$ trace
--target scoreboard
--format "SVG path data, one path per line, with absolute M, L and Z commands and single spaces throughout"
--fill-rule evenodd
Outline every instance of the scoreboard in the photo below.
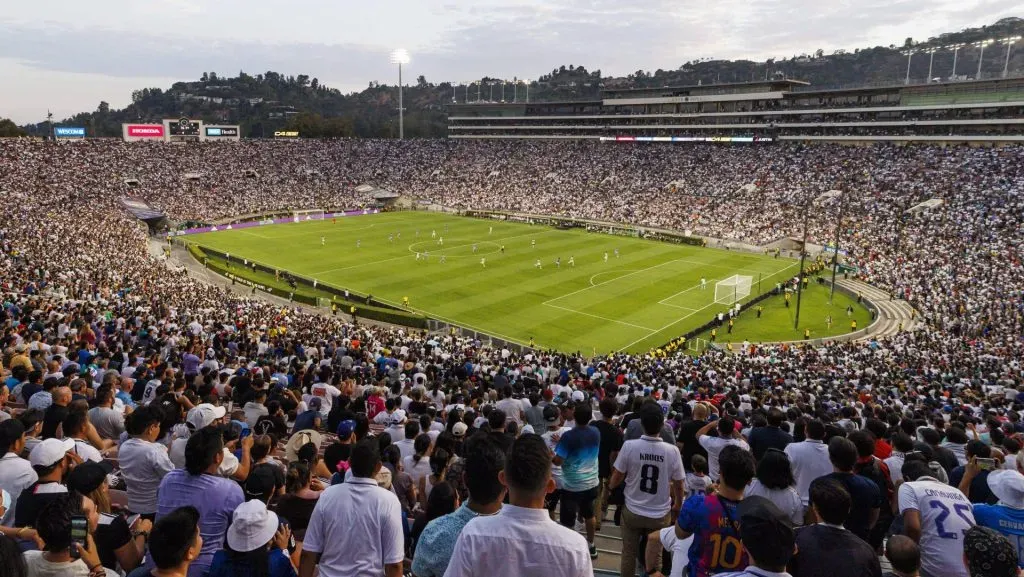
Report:
M 165 120 L 166 128 L 167 133 L 171 142 L 200 141 L 202 133 L 202 120 L 191 120 L 187 118 L 181 118 L 176 120 Z

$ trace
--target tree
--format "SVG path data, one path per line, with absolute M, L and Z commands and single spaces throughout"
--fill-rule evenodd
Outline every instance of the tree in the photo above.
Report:
M 824 55 L 824 50 L 820 48 L 819 49 L 818 48 L 814 54 L 815 59 L 816 58 L 822 58 Z
M 109 114 L 110 109 L 109 108 L 109 104 L 105 101 L 101 101 L 98 106 L 97 111 L 98 115 L 105 115 Z
M 304 87 L 308 85 L 309 81 L 309 75 L 301 74 L 297 76 L 296 82 L 300 87 Z
M 912 37 L 907 37 L 905 40 L 904 44 L 904 48 L 911 48 L 914 44 Z
M 318 78 L 314 77 L 311 82 L 311 88 L 315 91 L 319 89 L 320 87 Z
M 200 81 L 205 83 L 209 81 L 209 76 L 207 72 L 203 72 Z
M 5 118 L 0 118 L 0 137 L 20 137 L 27 136 L 26 132 L 12 121 Z
M 426 88 L 427 86 L 428 85 L 424 75 L 419 75 L 416 80 L 418 88 Z

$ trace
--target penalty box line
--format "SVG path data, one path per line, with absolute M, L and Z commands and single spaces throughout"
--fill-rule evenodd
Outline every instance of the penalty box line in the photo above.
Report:
M 713 302 L 680 318 L 658 329 L 653 331 L 647 335 L 626 345 L 619 350 L 624 351 L 634 345 L 647 339 L 656 334 L 660 333 L 685 320 L 719 303 Z M 799 266 L 799 262 L 795 262 L 764 277 L 762 280 L 773 277 L 794 267 Z

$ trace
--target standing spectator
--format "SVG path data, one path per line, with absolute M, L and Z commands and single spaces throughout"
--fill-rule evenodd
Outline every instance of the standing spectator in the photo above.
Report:
M 710 422 L 697 432 L 698 443 L 707 451 L 709 468 L 709 475 L 713 482 L 719 481 L 719 454 L 726 446 L 736 446 L 749 451 L 749 446 L 742 438 L 736 425 L 736 421 L 729 416 L 725 416 L 715 421 Z M 717 428 L 718 436 L 714 437 L 707 435 L 712 428 Z
M 879 517 L 881 508 L 885 503 L 877 485 L 865 477 L 854 473 L 858 455 L 856 446 L 848 439 L 842 437 L 832 438 L 828 446 L 829 456 L 835 471 L 826 477 L 839 481 L 849 493 L 851 498 L 851 507 L 844 526 L 867 543 L 870 539 L 870 534 Z
M 545 494 L 555 487 L 550 473 L 551 456 L 543 440 L 538 435 L 526 434 L 514 441 L 500 477 L 509 490 L 509 502 L 495 516 L 478 518 L 464 528 L 455 545 L 445 577 L 465 577 L 483 575 L 490 577 L 546 577 L 552 575 L 568 577 L 592 577 L 593 569 L 585 539 L 574 531 L 553 522 L 545 508 Z
M 1001 533 L 1020 551 L 1024 541 L 1024 475 L 1015 470 L 999 470 L 990 472 L 987 479 L 987 484 L 998 500 L 996 505 L 980 504 L 974 504 L 973 509 L 974 517 L 978 525 L 990 528 Z
M 156 405 L 145 405 L 135 410 L 128 418 L 127 427 L 128 438 L 118 450 L 118 455 L 121 473 L 127 485 L 128 509 L 152 521 L 157 511 L 157 501 L 160 484 L 164 477 L 175 468 L 170 460 L 166 446 L 157 442 L 160 434 L 162 411 Z
M 972 440 L 966 445 L 967 464 L 958 467 L 950 473 L 949 483 L 968 496 L 971 502 L 977 504 L 993 504 L 997 502 L 997 498 L 990 489 L 987 480 L 992 470 L 980 466 L 979 459 L 991 460 L 991 447 L 978 440 Z
M 130 574 L 129 577 L 181 577 L 187 575 L 192 562 L 200 556 L 203 543 L 199 527 L 199 512 L 195 507 L 187 506 L 175 510 L 161 517 L 153 526 L 151 542 L 149 548 L 149 556 L 156 567 L 152 569 L 140 568 Z
M 428 523 L 419 538 L 414 553 L 412 571 L 418 577 L 442 577 L 449 563 L 456 542 L 464 527 L 472 519 L 494 515 L 500 510 L 505 491 L 499 476 L 505 466 L 505 454 L 491 438 L 485 435 L 476 435 L 467 440 L 464 446 L 465 469 L 464 476 L 470 498 L 455 511 Z
M 41 509 L 37 523 L 38 534 L 46 545 L 44 551 L 27 551 L 24 555 L 29 577 L 118 577 L 118 573 L 108 568 L 103 567 L 100 561 L 93 535 L 97 526 L 99 515 L 91 500 L 76 493 L 63 493 L 50 501 Z M 72 516 L 85 516 L 87 520 L 87 547 L 82 547 L 72 542 Z
M 410 532 L 411 546 L 411 551 L 415 551 L 419 539 L 427 524 L 436 519 L 454 512 L 460 505 L 457 491 L 451 483 L 443 481 L 433 486 L 424 508 L 416 517 Z
M 767 414 L 767 426 L 754 428 L 749 432 L 748 442 L 756 461 L 760 462 L 768 448 L 773 448 L 783 451 L 793 440 L 793 436 L 782 430 L 781 426 L 785 420 L 785 415 L 780 409 L 772 408 Z
M 221 431 L 215 428 L 207 427 L 192 434 L 188 440 L 185 451 L 185 469 L 176 469 L 167 474 L 159 484 L 157 506 L 157 519 L 180 507 L 194 505 L 200 513 L 200 531 L 203 542 L 202 552 L 189 567 L 189 577 L 201 577 L 208 572 L 215 553 L 222 547 L 225 535 L 235 508 L 245 501 L 241 487 L 235 481 L 218 476 L 218 469 L 224 458 L 223 451 L 224 443 Z M 252 446 L 252 436 L 242 440 Z
M 755 463 L 752 455 L 748 450 L 735 446 L 727 446 L 720 452 L 721 480 L 716 493 L 708 495 L 697 494 L 687 498 L 679 515 L 675 531 L 677 538 L 684 539 L 692 535 L 693 541 L 688 552 L 688 558 L 691 577 L 705 577 L 718 573 L 745 568 L 749 563 L 747 554 L 740 542 L 740 517 L 737 509 L 744 496 L 744 491 L 755 475 Z
M 283 524 L 275 513 L 268 511 L 264 502 L 255 498 L 238 506 L 232 515 L 232 520 L 226 534 L 226 547 L 216 552 L 208 577 L 295 577 L 296 572 L 287 553 L 291 532 L 288 524 Z
M 918 429 L 918 434 L 924 443 L 932 449 L 936 461 L 940 463 L 947 475 L 951 474 L 953 470 L 959 466 L 958 458 L 954 452 L 946 447 L 942 446 L 942 435 L 932 427 L 923 427 Z
M 805 428 L 806 440 L 787 445 L 785 452 L 789 457 L 796 483 L 796 487 L 806 511 L 809 503 L 809 489 L 811 482 L 819 477 L 833 473 L 833 467 L 829 458 L 828 448 L 823 441 L 825 437 L 825 426 L 820 420 L 813 420 L 808 422 Z
M 876 445 L 874 436 L 869 430 L 857 430 L 850 434 L 849 439 L 856 446 L 858 457 L 854 472 L 874 483 L 878 489 L 882 499 L 879 509 L 879 517 L 870 532 L 868 542 L 876 551 L 881 551 L 881 545 L 894 519 L 895 501 L 895 489 L 886 463 L 874 455 Z M 902 466 L 902 455 L 899 462 Z
M 905 534 L 918 543 L 921 550 L 921 577 L 969 577 L 962 560 L 963 551 L 956 547 L 951 547 L 949 543 L 958 541 L 960 535 L 975 524 L 970 501 L 958 489 L 942 483 L 930 476 L 931 470 L 923 458 L 905 459 L 902 471 L 904 482 L 898 489 L 899 512 L 903 518 Z
M 752 497 L 741 502 L 737 508 L 740 524 L 739 532 L 744 550 L 749 554 L 750 566 L 745 570 L 733 573 L 718 574 L 722 577 L 791 577 L 785 570 L 796 550 L 796 545 L 794 531 L 785 514 L 777 509 L 770 501 L 759 497 Z
M 919 577 L 920 566 L 921 562 L 920 555 L 920 549 L 915 541 L 904 535 L 894 535 L 886 541 L 885 555 L 893 571 L 885 573 L 882 577 Z
M 21 422 L 16 419 L 10 419 L 0 423 L 0 469 L 0 488 L 10 494 L 11 502 L 6 512 L 0 519 L 0 525 L 11 527 L 14 523 L 14 517 L 18 499 L 22 492 L 37 482 L 38 476 L 29 461 L 20 457 L 25 445 L 25 429 Z
M 586 403 L 578 403 L 574 409 L 574 427 L 562 434 L 554 452 L 553 463 L 562 467 L 563 485 L 560 514 L 560 523 L 564 526 L 572 528 L 578 515 L 583 518 L 591 559 L 598 557 L 594 542 L 595 526 L 595 504 L 598 494 L 599 477 L 598 472 L 598 459 L 601 441 L 601 436 L 599 430 L 590 426 L 592 415 L 592 407 Z
M 799 529 L 796 534 L 797 553 L 791 566 L 793 577 L 814 577 L 822 575 L 833 577 L 881 577 L 881 567 L 874 549 L 865 541 L 844 528 L 852 507 L 852 497 L 842 484 L 833 479 L 824 476 L 814 481 L 809 489 L 811 506 L 815 515 L 820 521 L 816 524 Z
M 888 469 L 891 483 L 895 485 L 898 481 L 902 481 L 901 470 L 906 454 L 913 451 L 913 441 L 908 435 L 902 432 L 897 432 L 893 437 L 893 450 L 890 455 L 884 462 Z
M 618 404 L 614 397 L 607 397 L 600 402 L 599 408 L 602 418 L 591 424 L 600 432 L 600 444 L 598 458 L 599 492 L 596 509 L 596 517 L 595 530 L 599 532 L 608 506 L 608 499 L 610 495 L 608 484 L 612 471 L 612 465 L 615 461 L 623 443 L 622 431 L 614 424 L 613 420 L 618 408 Z
M 698 443 L 697 432 L 703 428 L 707 423 L 708 413 L 708 406 L 699 401 L 694 407 L 692 411 L 692 420 L 684 422 L 680 427 L 676 440 L 680 449 L 684 466 L 688 466 L 692 461 L 693 455 L 698 454 L 706 458 L 708 457 L 706 449 Z
M 1019 573 L 1019 550 L 997 532 L 987 527 L 975 526 L 964 532 L 963 562 L 967 569 L 970 577 L 1017 577 Z
M 758 496 L 766 498 L 790 518 L 794 526 L 799 526 L 803 524 L 804 510 L 800 497 L 795 488 L 795 483 L 788 457 L 784 451 L 774 447 L 767 450 L 762 458 L 757 464 L 756 477 L 745 491 L 745 497 Z
M 382 467 L 379 445 L 376 439 L 366 439 L 354 445 L 349 463 L 352 477 L 341 484 L 330 487 L 322 494 L 315 507 L 306 532 L 299 573 L 303 577 L 312 577 L 318 562 L 320 577 L 380 577 L 400 577 L 404 555 L 404 539 L 400 504 L 395 494 L 379 488 L 375 477 Z
M 620 573 L 623 577 L 634 577 L 640 539 L 645 533 L 667 527 L 682 504 L 682 482 L 685 477 L 678 448 L 662 440 L 659 435 L 664 422 L 664 416 L 660 408 L 653 404 L 641 407 L 639 417 L 645 433 L 641 438 L 625 442 L 614 463 L 608 489 L 614 490 L 625 481 L 624 497 L 625 501 L 622 517 L 622 546 Z

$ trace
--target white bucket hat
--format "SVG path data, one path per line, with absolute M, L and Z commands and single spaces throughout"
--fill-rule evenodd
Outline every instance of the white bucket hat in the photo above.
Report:
M 275 513 L 268 511 L 265 504 L 261 500 L 255 499 L 243 503 L 236 508 L 232 515 L 232 525 L 227 529 L 226 540 L 231 549 L 237 552 L 250 552 L 268 543 L 275 535 L 280 525 L 279 518 Z
M 990 472 L 987 478 L 987 483 L 990 489 L 1000 502 L 1014 509 L 1024 509 L 1024 475 L 1014 470 L 995 470 Z

